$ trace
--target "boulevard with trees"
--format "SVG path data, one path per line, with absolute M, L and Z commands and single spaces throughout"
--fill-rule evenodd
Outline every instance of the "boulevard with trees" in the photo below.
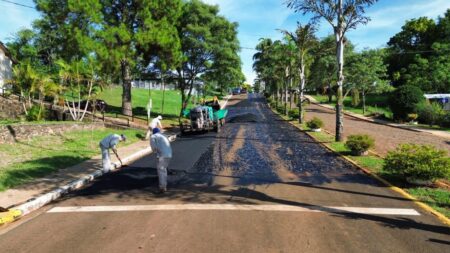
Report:
M 320 96 L 313 96 L 322 101 L 336 106 L 336 141 L 342 141 L 343 125 L 343 108 L 353 111 L 360 107 L 363 115 L 381 115 L 382 119 L 403 122 L 419 120 L 419 123 L 449 127 L 450 112 L 444 112 L 442 101 L 426 101 L 422 94 L 450 93 L 450 64 L 448 55 L 450 48 L 450 10 L 445 11 L 436 21 L 426 17 L 408 20 L 399 32 L 388 41 L 386 48 L 356 50 L 355 47 L 345 35 L 348 30 L 355 29 L 360 25 L 365 25 L 370 19 L 365 14 L 365 10 L 377 1 L 336 1 L 336 6 L 328 1 L 307 1 L 293 0 L 287 2 L 287 6 L 298 12 L 313 14 L 312 22 L 305 25 L 298 24 L 296 31 L 282 31 L 286 38 L 274 41 L 269 38 L 261 38 L 255 49 L 253 68 L 257 74 L 257 83 L 264 83 L 267 96 L 275 108 L 285 107 L 286 100 L 284 95 L 289 88 L 295 87 L 290 97 L 294 97 L 297 107 L 295 112 L 289 113 L 285 110 L 280 110 L 285 114 L 295 115 L 302 123 L 303 111 L 303 93 L 327 95 L 327 102 Z M 321 18 L 331 25 L 334 34 L 323 38 L 317 38 L 314 27 Z M 421 97 L 399 102 L 396 90 L 406 85 L 408 87 L 417 87 L 420 92 L 410 90 Z M 293 63 L 295 67 L 293 72 L 286 71 Z M 291 51 L 279 50 L 284 47 L 289 47 Z M 405 107 L 400 108 L 398 103 L 406 103 Z M 294 86 L 289 86 L 292 81 Z M 333 104 L 333 96 L 336 102 Z
M 275 41 L 270 38 L 261 38 L 255 49 L 253 69 L 257 74 L 256 83 L 265 87 L 265 94 L 271 107 L 287 119 L 298 121 L 300 129 L 307 130 L 316 140 L 329 143 L 328 147 L 342 154 L 349 154 L 352 160 L 396 185 L 404 184 L 405 180 L 413 185 L 420 181 L 426 181 L 428 186 L 439 179 L 449 180 L 450 176 L 448 152 L 431 145 L 402 144 L 394 151 L 389 151 L 387 156 L 369 155 L 368 150 L 374 149 L 377 139 L 367 134 L 355 134 L 351 131 L 346 133 L 347 142 L 343 143 L 344 110 L 353 112 L 357 111 L 364 116 L 377 117 L 386 124 L 397 123 L 407 123 L 416 121 L 445 131 L 449 124 L 450 112 L 443 109 L 445 101 L 426 101 L 424 94 L 450 93 L 450 68 L 448 55 L 450 51 L 450 9 L 436 20 L 423 17 L 407 21 L 400 32 L 393 36 L 387 43 L 387 47 L 374 49 L 364 48 L 357 50 L 345 33 L 350 30 L 366 24 L 369 20 L 364 11 L 377 1 L 364 1 L 340 0 L 332 1 L 310 0 L 287 0 L 287 6 L 298 12 L 312 14 L 311 22 L 305 25 L 299 24 L 295 31 L 281 31 L 286 37 Z M 322 102 L 335 107 L 335 137 L 319 131 L 324 125 L 321 116 L 330 122 L 329 116 L 313 112 L 321 107 L 314 106 L 308 121 L 304 124 L 305 111 L 304 92 Z M 436 201 L 438 209 L 446 205 L 449 201 L 439 201 L 442 195 L 448 196 L 448 192 L 424 187 L 428 197 Z M 332 28 L 333 35 L 322 38 L 317 38 L 316 29 L 319 19 L 324 19 Z M 296 108 L 287 111 L 288 99 L 296 101 Z M 413 187 L 410 192 L 421 198 L 422 196 Z M 448 214 L 448 209 L 442 208 L 443 212 Z M 328 108 L 324 113 L 333 113 Z

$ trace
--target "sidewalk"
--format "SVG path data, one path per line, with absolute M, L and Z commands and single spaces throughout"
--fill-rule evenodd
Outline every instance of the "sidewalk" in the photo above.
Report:
M 0 193 L 0 206 L 6 208 L 10 208 L 26 202 L 43 194 L 68 184 L 76 180 L 84 177 L 102 168 L 100 150 L 99 148 L 99 155 L 79 164 L 64 169 L 62 168 L 58 171 L 41 178 L 36 179 L 31 182 L 24 185 L 1 192 Z M 130 145 L 119 147 L 118 150 L 119 155 L 123 158 L 130 156 L 140 150 L 143 150 L 149 147 L 148 141 L 140 141 Z M 114 155 L 111 155 L 112 162 L 118 162 Z
M 416 126 L 396 123 L 394 123 L 387 121 L 368 117 L 358 114 L 351 112 L 345 111 L 344 113 L 349 116 L 364 120 L 375 123 L 403 129 L 419 132 L 423 132 L 431 134 L 438 136 L 442 138 L 450 139 L 450 132 L 443 131 L 437 130 L 424 129 Z M 319 106 L 329 109 L 335 110 L 334 106 L 333 106 L 326 104 L 322 104 L 317 101 L 312 97 L 308 95 L 305 95 L 311 102 Z

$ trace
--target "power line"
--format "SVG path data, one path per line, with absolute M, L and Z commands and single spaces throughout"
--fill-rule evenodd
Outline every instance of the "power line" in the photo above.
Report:
M 0 0 L 1 1 L 12 4 L 19 6 L 28 8 L 35 9 L 35 7 L 19 3 L 7 0 Z

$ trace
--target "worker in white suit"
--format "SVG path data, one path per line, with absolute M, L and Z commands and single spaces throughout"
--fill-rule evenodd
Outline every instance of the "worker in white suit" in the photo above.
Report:
M 172 150 L 171 145 L 169 140 L 166 136 L 161 133 L 159 128 L 153 128 L 152 133 L 153 133 L 150 139 L 150 145 L 152 149 L 157 155 L 158 162 L 157 163 L 157 169 L 159 181 L 159 193 L 163 193 L 167 191 L 167 169 L 169 164 L 172 157 Z
M 125 135 L 121 134 L 122 135 L 114 134 L 110 134 L 101 141 L 100 141 L 99 145 L 101 150 L 102 155 L 103 171 L 107 172 L 111 170 L 111 163 L 109 151 L 111 149 L 114 153 L 119 161 L 120 161 L 121 165 L 123 165 L 122 161 L 118 155 L 116 147 L 118 143 L 122 141 L 126 141 L 126 139 Z
M 159 128 L 161 131 L 163 127 L 161 123 L 162 117 L 163 116 L 159 115 L 150 122 L 145 138 L 146 140 L 149 139 L 151 133 L 154 128 Z

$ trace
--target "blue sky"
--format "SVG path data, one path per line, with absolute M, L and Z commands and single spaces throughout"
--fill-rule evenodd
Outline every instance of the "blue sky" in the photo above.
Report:
M 239 23 L 239 39 L 243 48 L 254 48 L 260 37 L 269 37 L 273 39 L 281 39 L 281 33 L 275 29 L 295 30 L 296 22 L 306 23 L 308 18 L 292 11 L 283 4 L 285 0 L 202 0 L 207 3 L 220 5 L 220 13 L 232 21 Z M 358 49 L 383 47 L 391 37 L 401 30 L 401 26 L 409 19 L 425 16 L 433 18 L 443 15 L 446 9 L 450 8 L 450 0 L 380 0 L 367 10 L 367 15 L 373 20 L 365 26 L 360 26 L 355 30 L 349 32 L 348 36 Z M 36 10 L 0 1 L 0 9 L 2 13 L 0 17 L 0 40 L 5 42 L 18 30 L 23 27 L 30 27 L 33 20 L 40 16 Z M 247 82 L 252 83 L 256 75 L 252 70 L 252 57 L 255 51 L 250 49 L 242 49 L 240 54 L 243 64 L 243 70 L 247 78 Z M 323 22 L 318 29 L 318 36 L 323 37 L 332 33 L 331 26 Z M 33 0 L 11 0 L 18 3 L 33 6 Z

